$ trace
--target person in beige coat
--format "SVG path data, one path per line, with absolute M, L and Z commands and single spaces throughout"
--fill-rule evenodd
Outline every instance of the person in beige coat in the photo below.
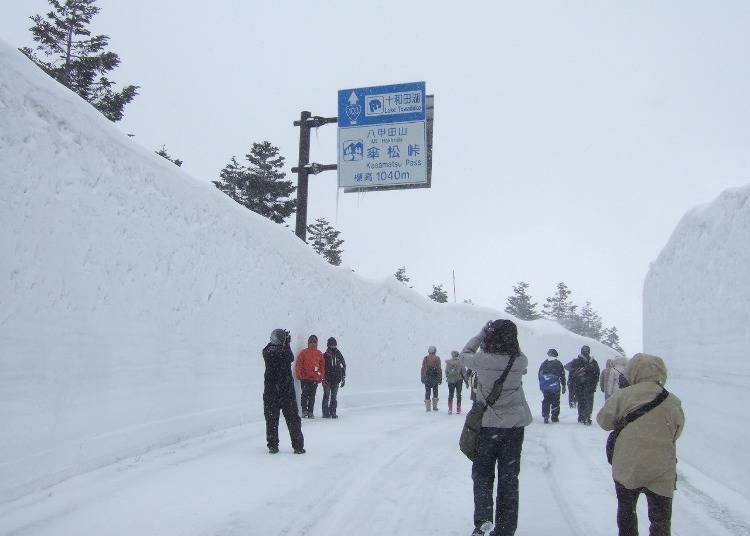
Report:
M 676 441 L 684 428 L 684 415 L 679 398 L 670 393 L 666 399 L 650 411 L 625 426 L 616 440 L 612 462 L 612 470 L 618 501 L 617 522 L 620 536 L 638 536 L 636 505 L 639 496 L 642 492 L 647 496 L 651 536 L 666 536 L 670 534 L 672 499 L 676 483 Z M 631 386 L 616 391 L 607 401 L 597 416 L 597 421 L 604 430 L 613 430 L 617 422 L 632 411 L 653 401 L 662 391 L 667 379 L 666 365 L 660 357 L 639 353 L 629 361 L 625 374 Z

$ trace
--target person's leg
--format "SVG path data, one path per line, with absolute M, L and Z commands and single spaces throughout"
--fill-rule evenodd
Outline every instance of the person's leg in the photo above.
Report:
M 578 422 L 580 423 L 585 422 L 586 416 L 585 417 L 586 410 L 585 405 L 586 407 L 585 398 L 585 389 L 577 388 L 576 395 L 577 406 L 578 412 Z
M 337 412 L 337 394 L 339 387 L 339 383 L 337 382 L 329 386 L 330 392 L 329 414 L 332 418 L 337 416 L 336 410 Z
M 437 411 L 438 409 L 438 385 L 433 386 L 433 390 L 432 407 L 433 411 Z
M 670 536 L 671 530 L 672 498 L 655 494 L 649 490 L 645 490 L 648 503 L 648 513 L 650 524 L 649 536 Z
M 497 452 L 498 456 L 497 464 L 498 474 L 497 499 L 495 517 L 495 527 L 492 533 L 496 536 L 514 536 L 517 527 L 518 517 L 519 483 L 518 478 L 520 469 L 521 455 L 524 436 L 524 427 L 505 429 L 504 436 Z
M 551 419 L 554 423 L 559 421 L 560 407 L 560 391 L 551 395 Z
M 277 449 L 279 442 L 278 432 L 279 412 L 279 406 L 278 401 L 271 396 L 264 396 L 264 414 L 266 425 L 266 429 L 267 447 L 270 449 Z
M 298 410 L 295 393 L 293 391 L 286 396 L 282 402 L 281 408 L 288 428 L 293 449 L 298 450 L 303 449 L 304 445 L 304 439 L 301 428 L 301 421 Z M 278 411 L 276 415 L 278 423 Z
M 619 536 L 638 536 L 638 526 L 636 506 L 640 490 L 630 490 L 621 485 L 617 482 L 615 482 L 616 493 L 618 502 L 617 517 L 617 523 L 619 531 Z
M 300 402 L 302 414 L 303 417 L 307 417 L 308 413 L 308 408 L 309 386 L 310 380 L 300 380 L 301 389 L 301 393 Z
M 429 386 L 425 386 L 425 401 L 429 401 L 431 397 L 430 395 L 431 393 L 431 389 L 433 389 Z
M 456 385 L 456 411 L 457 413 L 461 413 L 462 394 L 463 385 L 463 381 L 459 381 Z
M 330 397 L 330 391 L 331 393 L 330 385 L 326 383 L 327 384 L 323 384 L 323 388 L 322 411 L 322 417 L 330 417 L 330 409 L 329 405 Z
M 549 417 L 550 411 L 550 397 L 548 392 L 543 392 L 542 409 L 542 416 L 546 423 Z
M 314 413 L 314 409 L 316 393 L 318 385 L 316 381 L 312 381 L 310 386 L 309 405 L 309 417 L 313 417 Z
M 448 404 L 449 414 L 452 413 L 453 405 L 453 400 L 455 388 L 455 384 L 449 383 L 448 385 L 449 393 L 448 400 Z
M 591 390 L 587 390 L 586 393 L 585 416 L 585 420 L 587 423 L 591 423 L 591 420 L 593 408 L 593 403 L 595 391 Z
M 493 433 L 500 429 L 494 428 L 482 428 L 479 435 L 477 455 L 472 464 L 472 473 L 474 500 L 474 526 L 479 527 L 487 521 L 491 522 L 493 518 L 493 488 L 495 476 L 495 468 L 497 460 L 495 452 L 495 443 L 492 438 Z

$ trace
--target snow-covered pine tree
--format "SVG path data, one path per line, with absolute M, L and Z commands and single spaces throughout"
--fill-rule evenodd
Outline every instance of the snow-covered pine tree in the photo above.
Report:
M 277 223 L 283 223 L 296 209 L 296 199 L 290 199 L 291 194 L 297 189 L 290 180 L 284 180 L 285 174 L 282 170 L 285 158 L 279 155 L 279 149 L 266 140 L 260 143 L 253 143 L 250 151 L 246 156 L 249 166 L 245 167 L 233 156 L 230 161 L 220 173 L 220 179 L 213 182 L 215 186 L 236 201 L 253 211 Z
M 155 151 L 157 155 L 161 156 L 174 164 L 180 168 L 183 163 L 183 161 L 177 158 L 172 158 L 167 151 L 164 145 L 163 144 L 161 148 L 159 151 Z
M 529 285 L 527 282 L 522 281 L 513 287 L 514 295 L 508 297 L 506 303 L 505 312 L 511 314 L 517 318 L 524 320 L 535 320 L 541 318 L 541 316 L 536 309 L 538 304 L 531 301 L 531 298 L 527 292 Z
M 605 328 L 602 333 L 601 342 L 606 345 L 624 355 L 624 351 L 620 344 L 620 339 L 617 328 L 614 325 L 610 328 Z
M 339 238 L 340 232 L 333 227 L 325 218 L 317 218 L 314 224 L 310 224 L 307 228 L 308 236 L 308 241 L 315 251 L 326 259 L 331 264 L 337 266 L 341 264 L 343 251 L 341 248 L 345 240 Z
M 446 303 L 448 300 L 448 293 L 444 290 L 443 285 L 434 285 L 433 283 L 433 288 L 432 292 L 428 297 L 433 300 L 439 303 Z
M 125 86 L 121 91 L 116 91 L 114 82 L 105 75 L 119 66 L 120 58 L 116 53 L 105 50 L 109 41 L 109 36 L 103 35 L 92 36 L 88 26 L 93 18 L 101 9 L 95 5 L 96 0 L 47 0 L 53 9 L 43 16 L 35 15 L 30 18 L 34 24 L 30 29 L 34 41 L 38 43 L 35 50 L 44 54 L 40 58 L 31 47 L 25 47 L 18 49 L 48 74 L 89 102 L 113 123 L 122 119 L 125 105 L 131 102 L 137 94 L 138 86 L 132 85 Z
M 410 278 L 406 273 L 406 269 L 403 265 L 402 267 L 398 268 L 395 273 L 395 278 L 400 282 L 406 285 L 410 282 Z
M 543 306 L 543 315 L 548 318 L 563 323 L 571 317 L 575 312 L 577 308 L 570 299 L 571 292 L 564 282 L 560 282 L 554 295 L 546 298 L 546 302 Z
M 603 333 L 603 326 L 601 317 L 593 308 L 590 301 L 587 301 L 581 310 L 580 315 L 581 331 L 581 335 L 597 340 L 601 340 Z

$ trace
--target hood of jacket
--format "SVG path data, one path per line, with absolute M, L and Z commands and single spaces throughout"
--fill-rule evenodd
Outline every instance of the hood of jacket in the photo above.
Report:
M 664 387 L 667 379 L 667 368 L 661 357 L 642 353 L 637 353 L 629 362 L 625 372 L 626 377 L 632 386 L 633 385 L 644 382 L 655 382 Z

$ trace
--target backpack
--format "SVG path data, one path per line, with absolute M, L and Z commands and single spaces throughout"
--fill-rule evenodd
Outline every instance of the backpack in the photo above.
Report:
M 454 366 L 449 368 L 446 375 L 448 383 L 453 384 L 460 382 L 462 378 L 461 377 L 460 370 Z
M 540 374 L 539 379 L 540 391 L 545 392 L 556 393 L 560 391 L 560 379 L 557 375 L 548 373 L 549 374 Z

